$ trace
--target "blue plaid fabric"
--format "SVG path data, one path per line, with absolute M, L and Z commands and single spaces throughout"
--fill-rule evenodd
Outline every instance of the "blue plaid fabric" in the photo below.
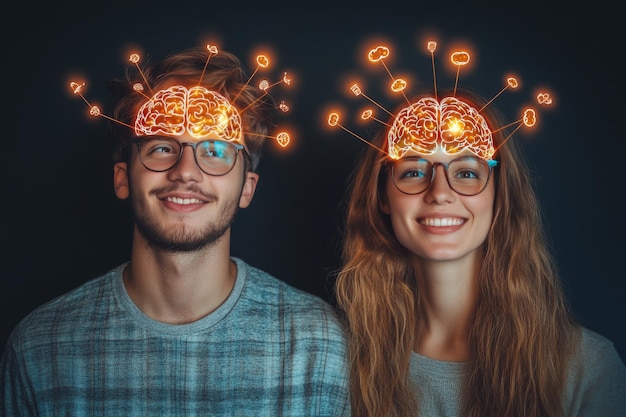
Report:
M 320 298 L 294 288 L 237 258 L 233 258 L 238 268 L 236 283 L 228 299 L 210 315 L 193 323 L 181 325 L 164 324 L 147 318 L 130 300 L 122 281 L 123 264 L 36 309 L 14 329 L 3 354 L 0 371 L 4 416 L 265 416 L 349 416 L 349 408 L 346 349 L 342 328 L 332 308 Z

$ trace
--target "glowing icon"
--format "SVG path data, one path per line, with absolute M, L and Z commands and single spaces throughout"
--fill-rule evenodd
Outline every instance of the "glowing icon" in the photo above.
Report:
M 256 102 L 262 98 L 273 85 L 266 80 L 260 82 L 259 89 L 265 93 L 258 97 L 243 109 L 236 108 L 233 104 L 257 72 L 257 68 L 234 98 L 230 101 L 217 92 L 208 90 L 200 85 L 211 57 L 219 52 L 215 45 L 206 44 L 206 48 L 209 53 L 197 85 L 190 88 L 182 85 L 176 85 L 154 92 L 138 64 L 142 57 L 137 53 L 130 53 L 129 61 L 135 65 L 145 83 L 136 82 L 131 89 L 149 99 L 140 108 L 134 121 L 134 126 L 112 118 L 102 113 L 99 107 L 91 105 L 82 93 L 86 83 L 70 82 L 69 86 L 73 93 L 80 96 L 89 107 L 90 115 L 103 117 L 134 130 L 136 135 L 156 135 L 161 134 L 175 136 L 187 134 L 196 139 L 209 137 L 229 141 L 241 141 L 244 134 L 270 138 L 274 137 L 252 132 L 244 132 L 241 115 Z M 291 139 L 285 131 L 275 138 L 279 144 L 285 148 Z M 266 68 L 270 62 L 266 55 L 261 54 L 255 57 L 259 67 Z M 289 106 L 282 100 L 277 107 L 284 112 L 289 111 Z M 290 85 L 291 80 L 285 71 L 280 82 Z M 150 96 L 143 93 L 146 87 L 149 91 Z
M 383 59 L 388 57 L 390 52 L 388 47 L 383 46 L 378 46 L 368 52 L 368 57 L 371 62 L 377 62 Z
M 331 126 L 335 126 L 338 124 L 339 120 L 339 116 L 338 114 L 333 112 L 334 113 L 330 113 L 328 119 L 328 124 Z
M 541 93 L 540 92 L 537 96 L 537 102 L 540 104 L 551 105 L 552 103 L 552 98 L 551 98 L 549 93 L 545 92 Z
M 70 87 L 72 90 L 74 94 L 79 94 L 82 92 L 82 88 L 86 85 L 85 84 L 84 82 L 80 84 L 75 82 L 70 82 Z
M 451 54 L 450 59 L 453 64 L 460 66 L 468 64 L 470 60 L 470 56 L 468 52 L 464 51 L 458 51 Z
M 391 86 L 391 90 L 394 92 L 398 92 L 402 91 L 406 88 L 407 84 L 405 80 L 401 79 L 397 79 L 395 80 L 394 80 Z
M 536 124 L 537 120 L 535 110 L 531 108 L 529 108 L 524 110 L 523 115 L 523 122 L 525 126 L 530 127 L 534 126 Z
M 480 109 L 460 98 L 456 98 L 457 85 L 459 78 L 460 68 L 467 65 L 472 58 L 467 50 L 457 50 L 450 55 L 450 62 L 457 67 L 453 94 L 442 99 L 437 97 L 437 83 L 434 54 L 438 46 L 436 40 L 429 40 L 425 46 L 431 55 L 434 90 L 434 97 L 425 97 L 413 102 L 403 95 L 408 83 L 403 79 L 395 78 L 383 60 L 390 56 L 391 51 L 387 46 L 379 45 L 367 51 L 367 59 L 371 62 L 380 62 L 391 79 L 390 89 L 394 92 L 401 92 L 408 104 L 395 114 L 390 112 L 371 98 L 355 83 L 350 86 L 351 92 L 356 96 L 364 97 L 394 118 L 392 124 L 375 117 L 371 108 L 361 112 L 361 120 L 375 120 L 387 127 L 387 143 L 386 150 L 381 149 L 341 124 L 339 114 L 335 112 L 329 113 L 327 121 L 329 126 L 338 127 L 392 158 L 400 158 L 410 151 L 428 155 L 440 149 L 449 154 L 455 154 L 467 150 L 482 158 L 489 160 L 494 156 L 498 148 L 504 145 L 521 126 L 532 127 L 538 122 L 537 115 L 533 108 L 525 108 L 521 119 L 495 130 L 491 128 L 481 113 L 490 103 L 507 89 L 517 89 L 520 85 L 518 78 L 511 76 L 505 77 L 505 86 Z M 493 133 L 517 125 L 499 144 L 497 148 L 494 146 Z M 535 97 L 540 105 L 552 105 L 552 98 L 548 92 L 541 92 Z
M 267 68 L 265 67 L 269 66 L 269 59 L 264 55 L 261 54 L 257 56 L 256 61 L 259 66 L 263 68 Z
M 288 133 L 284 132 L 280 132 L 276 137 L 277 142 L 283 147 L 285 147 L 289 144 L 290 140 L 290 137 Z

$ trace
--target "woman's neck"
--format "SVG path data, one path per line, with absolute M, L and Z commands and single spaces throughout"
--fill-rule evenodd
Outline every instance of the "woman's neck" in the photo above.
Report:
M 446 262 L 415 262 L 415 271 L 420 300 L 419 316 L 417 320 L 417 336 L 414 350 L 422 355 L 435 359 L 453 361 L 466 361 L 470 359 L 468 336 L 469 329 L 474 312 L 477 294 L 478 263 L 474 257 L 469 257 L 464 259 Z

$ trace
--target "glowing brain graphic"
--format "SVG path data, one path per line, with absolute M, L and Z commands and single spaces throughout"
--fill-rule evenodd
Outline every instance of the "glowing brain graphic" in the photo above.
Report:
M 230 141 L 242 140 L 242 126 L 240 114 L 224 96 L 200 86 L 196 86 L 189 89 L 178 85 L 159 91 L 147 102 L 138 111 L 135 123 L 135 134 L 140 135 L 158 135 L 179 136 L 187 133 L 195 139 L 208 138 Z
M 389 154 L 393 158 L 397 159 L 402 157 L 410 150 L 427 155 L 435 153 L 440 145 L 446 154 L 455 154 L 467 149 L 483 159 L 490 159 L 494 152 L 492 136 L 491 131 L 482 115 L 474 108 L 468 104 L 453 97 L 446 97 L 439 102 L 430 96 L 422 99 L 403 109 L 396 116 L 394 122 L 388 133 Z

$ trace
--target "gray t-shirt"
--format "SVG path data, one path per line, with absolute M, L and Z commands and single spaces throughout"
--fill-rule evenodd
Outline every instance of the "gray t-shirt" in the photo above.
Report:
M 568 369 L 566 391 L 563 406 L 565 417 L 626 417 L 626 368 L 612 342 L 589 329 L 583 328 L 581 342 L 570 361 Z M 455 417 L 460 416 L 462 385 L 467 373 L 465 363 L 434 360 L 414 352 L 411 358 L 410 378 L 416 388 L 419 405 L 419 416 L 430 417 Z
M 234 257 L 238 270 L 234 288 L 223 304 L 209 315 L 193 323 L 180 325 L 166 324 L 152 320 L 136 307 L 127 294 L 122 279 L 124 264 L 33 311 L 12 332 L 3 355 L 0 370 L 1 399 L 6 416 L 264 416 L 348 416 L 350 410 L 344 334 L 332 308 L 320 298 L 294 288 Z

